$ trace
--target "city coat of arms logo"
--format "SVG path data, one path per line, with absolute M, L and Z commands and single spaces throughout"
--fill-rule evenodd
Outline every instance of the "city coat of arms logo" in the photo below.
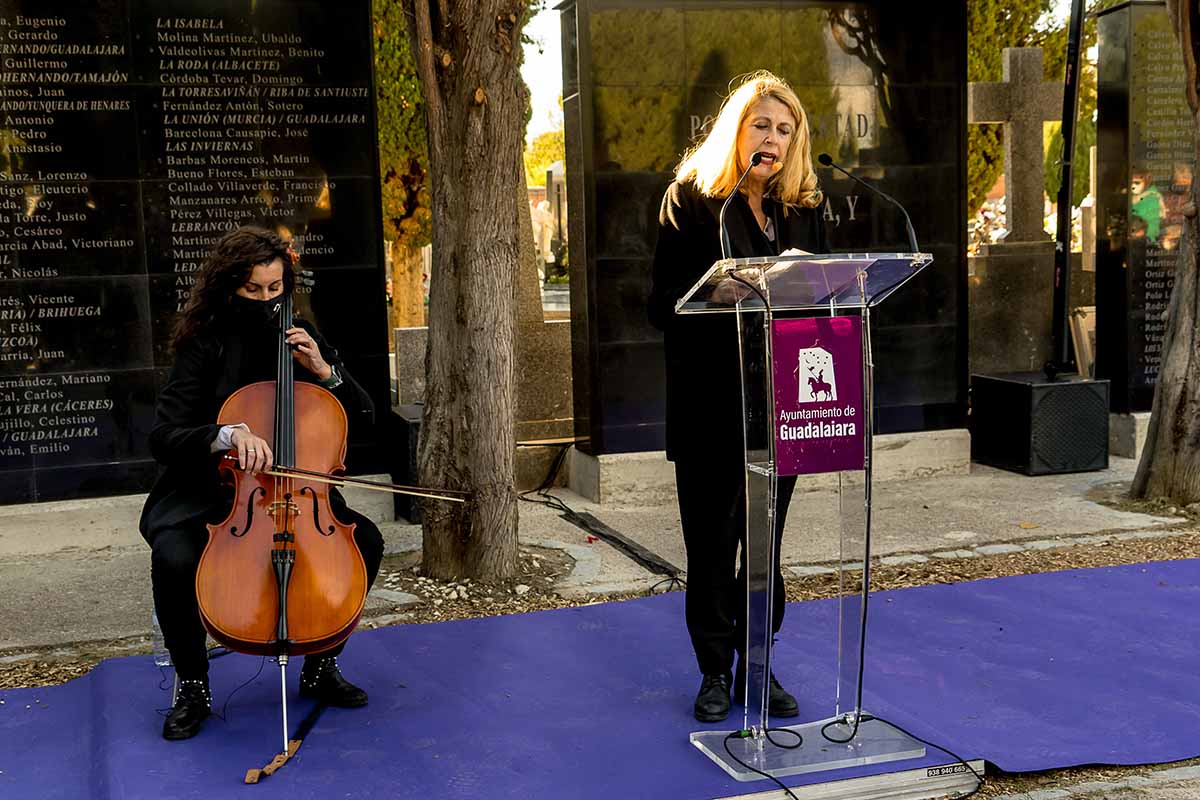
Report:
M 823 348 L 815 346 L 799 350 L 798 365 L 794 372 L 798 377 L 798 403 L 803 404 L 837 401 L 837 391 L 833 357 L 831 353 Z

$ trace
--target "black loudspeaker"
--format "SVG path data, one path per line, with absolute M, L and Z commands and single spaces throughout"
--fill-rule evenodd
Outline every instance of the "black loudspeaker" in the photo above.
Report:
M 1109 411 L 1109 382 L 1068 375 L 1049 382 L 1042 373 L 1014 373 L 999 375 L 971 375 L 971 461 L 1030 475 L 1059 474 L 1107 469 L 1108 463 Z
M 393 427 L 389 440 L 392 461 L 389 471 L 394 483 L 410 486 L 418 486 L 418 442 L 423 408 L 421 404 L 394 406 L 391 410 L 390 423 Z M 393 494 L 394 511 L 396 520 L 402 518 L 413 524 L 418 524 L 422 521 L 419 505 L 415 496 L 400 494 Z

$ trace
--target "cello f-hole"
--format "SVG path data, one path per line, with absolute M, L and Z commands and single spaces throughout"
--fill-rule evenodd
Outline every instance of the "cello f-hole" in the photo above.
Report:
M 230 527 L 230 534 L 235 537 L 242 537 L 250 528 L 252 523 L 254 507 L 254 499 L 257 494 L 261 493 L 265 496 L 266 492 L 262 485 L 254 489 L 251 493 L 247 505 L 247 513 L 245 525 L 239 534 L 237 526 Z
M 332 535 L 336 530 L 334 526 L 330 525 L 327 530 L 323 530 L 320 521 L 319 516 L 318 497 L 315 492 L 311 487 L 303 487 L 300 491 L 301 494 L 308 493 L 312 495 L 313 513 L 314 524 L 317 530 L 321 535 L 328 536 Z

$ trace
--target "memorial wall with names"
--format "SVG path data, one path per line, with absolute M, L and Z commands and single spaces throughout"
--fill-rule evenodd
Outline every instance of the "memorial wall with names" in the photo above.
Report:
M 813 157 L 823 152 L 905 204 L 923 250 L 933 254 L 935 262 L 873 313 L 877 431 L 890 432 L 959 428 L 965 425 L 967 378 L 965 185 L 966 143 L 966 15 L 963 3 L 939 0 L 917 15 L 908 4 L 889 2 L 848 3 L 789 0 L 644 0 L 569 0 L 562 4 L 563 82 L 570 250 L 574 410 L 578 448 L 592 454 L 661 450 L 664 446 L 665 384 L 662 334 L 650 327 L 646 311 L 662 196 L 684 151 L 708 129 L 734 79 L 758 69 L 769 69 L 792 84 L 810 119 Z M 817 166 L 830 245 L 836 251 L 896 252 L 909 250 L 901 211 L 830 169 Z
M 1096 376 L 1110 379 L 1112 410 L 1123 413 L 1149 411 L 1163 356 L 1164 318 L 1170 299 L 1183 228 L 1182 210 L 1189 196 L 1195 163 L 1192 120 L 1186 99 L 1182 55 L 1163 3 L 1126 3 L 1099 14 L 1099 53 L 1097 179 L 1097 271 Z
M 368 0 L 99 0 L 89 3 L 0 1 L 0 504 L 145 491 L 158 471 L 146 447 L 157 393 L 170 370 L 172 328 L 207 253 L 219 236 L 242 224 L 263 224 L 293 237 L 305 267 L 314 271 L 315 288 L 298 290 L 297 315 L 312 321 L 345 357 L 348 368 L 384 409 L 388 398 L 387 337 Z M 353 444 L 350 467 L 372 468 L 378 456 L 370 446 Z

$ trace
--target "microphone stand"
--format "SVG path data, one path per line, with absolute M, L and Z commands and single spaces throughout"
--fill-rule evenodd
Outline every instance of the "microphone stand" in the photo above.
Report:
M 752 169 L 760 164 L 762 159 L 761 153 L 755 151 L 750 158 L 750 163 L 740 177 L 731 193 L 722 206 L 719 215 L 719 223 L 722 258 L 727 260 L 730 256 L 731 246 L 725 222 L 725 216 L 727 209 L 738 193 L 740 187 Z
M 818 162 L 823 165 L 832 167 L 866 188 L 894 205 L 900 210 L 904 217 L 908 239 L 911 250 L 914 254 L 920 252 L 918 247 L 917 238 L 908 213 L 902 204 L 881 190 L 857 177 L 834 162 L 828 154 L 823 153 L 818 156 Z

